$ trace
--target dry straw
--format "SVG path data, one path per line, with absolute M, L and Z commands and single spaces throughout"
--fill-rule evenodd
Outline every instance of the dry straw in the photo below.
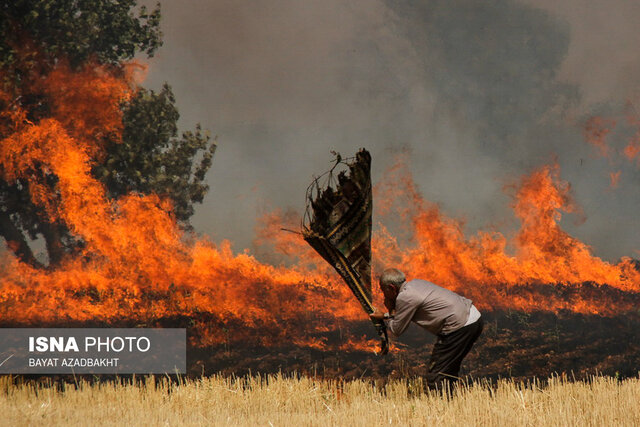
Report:
M 172 382 L 165 378 L 146 377 L 141 381 L 89 383 L 81 381 L 60 387 L 45 384 L 17 383 L 10 377 L 0 378 L 0 392 L 4 395 L 0 402 L 3 423 L 10 425 L 140 425 L 321 426 L 328 425 L 351 426 L 406 425 L 471 426 L 627 426 L 640 425 L 640 379 L 631 379 L 620 381 L 614 378 L 597 376 L 588 381 L 569 381 L 565 378 L 554 377 L 542 384 L 538 382 L 524 383 L 502 380 L 495 384 L 477 382 L 459 387 L 449 395 L 432 392 L 423 393 L 420 379 L 390 382 L 382 386 L 366 381 L 319 380 L 305 377 L 291 378 L 275 375 L 238 378 L 216 376 L 195 380 Z

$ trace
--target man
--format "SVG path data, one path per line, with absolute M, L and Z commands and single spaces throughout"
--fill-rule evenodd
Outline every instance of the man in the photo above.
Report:
M 479 312 L 471 301 L 451 291 L 424 280 L 415 279 L 407 282 L 404 273 L 394 268 L 384 271 L 379 280 L 380 286 L 385 298 L 385 305 L 391 312 L 383 313 L 377 309 L 369 316 L 373 319 L 384 320 L 389 330 L 396 337 L 401 335 L 412 321 L 439 337 L 433 348 L 427 374 L 427 384 L 431 387 L 441 387 L 446 383 L 455 382 L 458 378 L 461 363 L 483 330 L 483 321 Z

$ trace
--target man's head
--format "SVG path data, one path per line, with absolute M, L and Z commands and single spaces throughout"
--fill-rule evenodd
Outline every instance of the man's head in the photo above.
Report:
M 395 307 L 395 301 L 401 286 L 406 280 L 405 274 L 400 270 L 393 268 L 384 270 L 379 279 L 379 284 L 384 296 L 384 304 L 391 312 Z

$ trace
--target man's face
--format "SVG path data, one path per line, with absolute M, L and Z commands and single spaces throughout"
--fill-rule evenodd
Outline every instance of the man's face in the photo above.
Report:
M 390 312 L 395 309 L 395 303 L 398 293 L 398 291 L 396 287 L 392 285 L 381 285 L 381 289 L 383 293 L 384 297 L 384 304 Z

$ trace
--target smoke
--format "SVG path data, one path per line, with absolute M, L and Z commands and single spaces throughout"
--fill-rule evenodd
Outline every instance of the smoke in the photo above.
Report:
M 28 185 L 30 199 L 50 220 L 61 220 L 84 244 L 64 259 L 56 269 L 39 269 L 10 256 L 0 262 L 0 317 L 7 326 L 93 324 L 128 325 L 177 324 L 188 319 L 199 346 L 252 342 L 270 346 L 284 341 L 310 348 L 368 348 L 366 337 L 347 331 L 343 342 L 331 340 L 329 324 L 346 326 L 362 319 L 363 313 L 336 278 L 297 234 L 281 233 L 278 225 L 291 220 L 291 214 L 265 216 L 262 236 L 285 256 L 298 258 L 290 268 L 262 263 L 248 254 L 233 254 L 227 241 L 217 244 L 187 236 L 178 228 L 168 200 L 158 196 L 131 193 L 116 201 L 107 199 L 104 186 L 91 175 L 91 166 L 102 157 L 101 135 L 121 132 L 120 107 L 135 91 L 129 76 L 117 75 L 93 63 L 75 71 L 59 63 L 46 77 L 34 79 L 51 101 L 51 117 L 34 123 L 26 119 L 28 113 L 18 106 L 3 110 L 0 146 L 1 178 L 11 184 L 23 179 Z M 513 186 L 515 214 L 523 224 L 514 240 L 496 232 L 480 232 L 467 239 L 460 221 L 448 218 L 437 206 L 424 200 L 405 163 L 400 158 L 386 173 L 377 189 L 379 218 L 392 217 L 406 226 L 411 244 L 406 245 L 380 227 L 372 242 L 377 265 L 398 265 L 417 277 L 426 277 L 471 297 L 480 309 L 559 310 L 608 315 L 636 310 L 640 274 L 631 258 L 613 265 L 593 256 L 589 248 L 557 225 L 564 213 L 580 212 L 572 200 L 569 184 L 560 179 L 558 166 L 542 167 Z M 57 177 L 55 184 L 34 170 L 46 170 Z M 517 256 L 504 252 L 510 240 Z M 0 91 L 0 100 L 7 104 L 11 96 Z M 221 331 L 234 330 L 232 338 Z
M 304 191 L 313 174 L 328 169 L 332 149 L 351 156 L 362 145 L 372 152 L 374 182 L 401 149 L 411 153 L 410 169 L 426 199 L 438 203 L 447 215 L 465 218 L 469 234 L 490 224 L 508 233 L 518 225 L 510 210 L 511 199 L 503 189 L 539 166 L 557 161 L 562 178 L 572 184 L 573 197 L 583 210 L 585 221 L 570 215 L 563 219 L 563 228 L 593 247 L 596 255 L 612 260 L 625 255 L 636 256 L 640 243 L 631 231 L 640 225 L 635 210 L 640 199 L 636 189 L 640 173 L 633 164 L 612 165 L 584 140 L 583 125 L 592 114 L 616 111 L 637 88 L 633 78 L 640 65 L 635 28 L 640 9 L 617 0 L 613 6 L 586 7 L 587 1 L 562 2 L 493 0 L 482 2 L 468 0 L 394 1 L 381 0 L 305 2 L 290 0 L 251 2 L 195 0 L 163 3 L 164 46 L 150 64 L 147 86 L 158 87 L 165 79 L 174 87 L 185 129 L 199 121 L 219 136 L 219 148 L 208 178 L 212 189 L 192 220 L 198 231 L 236 242 L 236 251 L 250 246 L 257 217 L 274 208 L 302 208 Z M 611 188 L 611 174 L 620 171 L 616 188 Z

